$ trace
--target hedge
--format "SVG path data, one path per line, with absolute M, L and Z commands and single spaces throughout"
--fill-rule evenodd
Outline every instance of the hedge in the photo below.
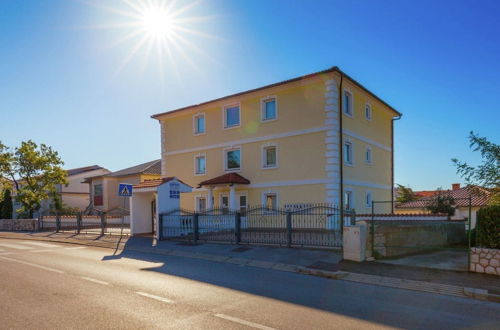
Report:
M 494 205 L 481 208 L 477 213 L 476 236 L 476 240 L 477 246 L 481 247 L 488 248 L 500 249 L 500 205 Z

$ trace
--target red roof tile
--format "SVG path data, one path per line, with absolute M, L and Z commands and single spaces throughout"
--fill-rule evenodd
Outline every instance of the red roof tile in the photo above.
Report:
M 453 198 L 455 202 L 455 206 L 460 207 L 467 207 L 469 204 L 468 197 L 471 196 L 471 202 L 472 206 L 482 206 L 486 205 L 491 197 L 492 193 L 488 190 L 480 187 L 474 186 L 470 186 L 455 190 L 444 190 L 440 191 L 438 190 L 431 194 L 432 191 L 424 191 L 430 194 L 424 194 L 424 196 L 419 199 L 414 201 L 397 204 L 395 208 L 424 208 L 429 206 L 434 197 L 440 192 L 443 196 L 449 196 Z
M 171 181 L 177 177 L 167 177 L 166 178 L 146 180 L 138 184 L 134 185 L 133 186 L 134 189 L 148 188 L 152 188 L 157 187 L 164 183 Z M 190 187 L 192 187 L 179 179 L 177 178 L 177 181 Z
M 200 183 L 199 186 L 209 185 L 226 184 L 250 184 L 249 180 L 236 173 L 227 173 L 212 179 L 206 180 Z

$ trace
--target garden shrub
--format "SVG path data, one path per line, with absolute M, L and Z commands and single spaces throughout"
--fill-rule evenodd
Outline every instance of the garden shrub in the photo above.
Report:
M 491 206 L 484 207 L 477 211 L 476 236 L 476 245 L 482 247 L 487 248 L 500 249 L 500 205 L 493 205 Z

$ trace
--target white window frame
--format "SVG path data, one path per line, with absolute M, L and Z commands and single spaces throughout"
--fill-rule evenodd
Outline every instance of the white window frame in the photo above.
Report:
M 344 164 L 348 166 L 354 166 L 354 145 L 352 141 L 348 139 L 345 139 L 342 146 L 343 160 Z M 350 146 L 350 151 L 349 155 L 350 161 L 347 161 L 346 152 L 345 153 L 346 148 L 346 144 Z
M 224 148 L 223 151 L 223 163 L 224 171 L 227 172 L 239 172 L 242 170 L 243 156 L 242 150 L 241 146 L 234 146 L 232 147 Z M 240 167 L 237 169 L 229 169 L 227 166 L 227 154 L 229 151 L 233 151 L 234 150 L 239 150 L 240 152 Z
M 230 201 L 229 198 L 229 194 L 227 193 L 221 193 L 219 196 L 219 208 L 223 209 L 223 205 L 222 201 L 224 197 L 226 197 L 228 201 L 227 206 L 227 210 L 231 209 L 230 208 L 230 204 L 229 206 Z
M 365 149 L 365 162 L 370 165 L 373 164 L 373 149 L 369 146 L 368 145 Z M 368 155 L 369 153 L 370 157 L 368 159 Z
M 223 129 L 227 130 L 230 129 L 241 127 L 241 120 L 242 122 L 241 113 L 241 106 L 239 102 L 238 103 L 234 103 L 223 106 L 222 110 L 223 120 Z M 231 108 L 235 108 L 233 107 L 238 107 L 239 117 L 239 121 L 238 125 L 228 126 L 227 125 L 226 119 L 227 119 L 226 113 L 227 109 Z
M 365 191 L 365 203 L 366 207 L 371 209 L 372 205 L 373 198 L 373 194 L 372 191 Z M 370 201 L 368 201 L 368 196 L 370 197 Z
M 197 195 L 194 200 L 195 204 L 194 209 L 198 212 L 202 211 L 199 208 L 199 200 L 201 199 L 205 199 L 206 210 L 207 210 L 208 202 L 208 197 L 205 195 Z
M 270 122 L 274 121 L 278 119 L 278 98 L 274 95 L 270 95 L 272 96 L 267 96 L 261 99 L 261 122 L 264 123 Z M 265 107 L 266 101 L 270 101 L 268 100 L 274 100 L 275 104 L 275 118 L 267 119 L 265 119 Z
M 267 207 L 266 200 L 267 202 L 267 196 L 270 195 L 275 195 L 276 199 L 276 208 L 279 208 L 280 203 L 279 194 L 277 191 L 269 190 L 262 192 L 261 201 L 262 201 L 262 205 L 263 207 Z
M 194 156 L 194 175 L 197 176 L 202 176 L 206 175 L 207 171 L 207 158 L 205 153 L 201 153 Z M 197 159 L 202 157 L 205 158 L 205 171 L 202 173 L 198 173 L 198 167 L 197 169 L 198 164 Z
M 242 210 L 241 209 L 240 197 L 244 196 L 246 199 L 246 201 L 245 210 L 248 211 L 249 204 L 248 195 L 248 191 L 244 190 L 246 191 L 241 191 L 236 194 L 236 197 L 237 201 L 236 201 L 238 205 L 238 210 Z
M 207 124 L 206 119 L 205 113 L 195 113 L 197 114 L 193 115 L 193 134 L 194 136 L 205 135 L 206 133 L 207 128 L 206 125 Z M 204 119 L 204 131 L 202 132 L 197 132 L 197 118 L 199 117 L 203 117 Z
M 344 199 L 343 203 L 344 203 L 343 207 L 346 209 L 354 209 L 355 203 L 354 197 L 354 193 L 352 189 L 346 188 L 348 189 L 344 189 Z M 348 207 L 346 207 L 346 202 L 347 200 L 346 195 L 350 194 L 350 201 L 352 205 L 348 205 Z
M 354 96 L 353 92 L 349 89 L 344 89 L 342 95 L 342 104 L 343 106 L 342 113 L 349 117 L 353 118 L 354 116 Z M 350 94 L 350 100 L 349 107 L 347 108 L 345 106 L 345 98 L 344 98 L 346 93 Z
M 278 149 L 278 145 L 274 143 L 268 143 L 261 146 L 261 169 L 275 169 L 279 167 L 279 159 L 278 155 L 279 155 Z M 266 149 L 272 147 L 274 147 L 276 152 L 276 164 L 273 166 L 267 166 L 266 164 L 267 158 Z
M 364 114 L 365 119 L 368 121 L 372 121 L 373 115 L 373 109 L 371 104 L 369 103 L 365 103 Z M 368 113 L 367 114 L 367 109 L 369 109 Z M 369 116 L 367 115 L 369 112 Z

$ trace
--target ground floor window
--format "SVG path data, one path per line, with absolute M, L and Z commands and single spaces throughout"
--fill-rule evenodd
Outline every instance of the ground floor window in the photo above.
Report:
M 277 194 L 273 192 L 274 193 L 264 193 L 264 206 L 269 209 L 276 209 L 278 205 L 277 200 Z
M 353 192 L 351 191 L 345 191 L 344 196 L 344 205 L 346 209 L 351 209 L 354 207 L 353 202 Z
M 204 197 L 197 197 L 196 200 L 196 210 L 199 212 L 204 212 L 206 209 L 207 203 L 207 199 Z

